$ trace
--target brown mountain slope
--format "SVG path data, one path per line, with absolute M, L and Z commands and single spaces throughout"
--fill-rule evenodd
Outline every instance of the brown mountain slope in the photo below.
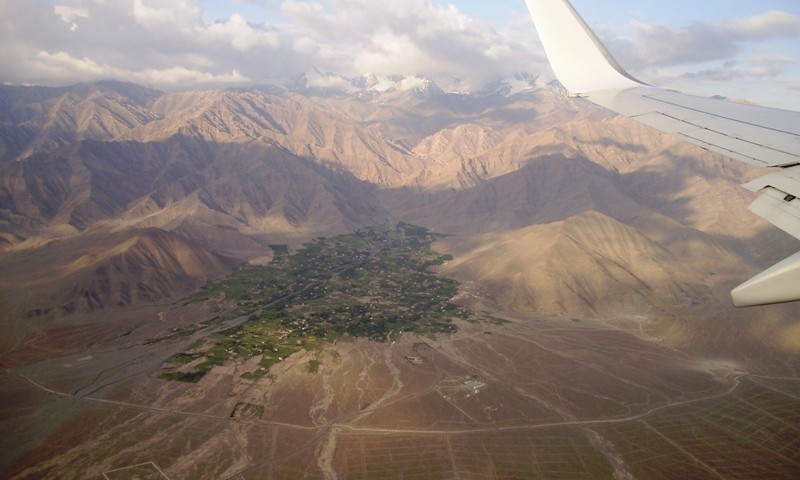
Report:
M 443 241 L 445 248 L 456 253 L 456 259 L 442 268 L 442 272 L 459 278 L 477 281 L 496 308 L 519 312 L 536 312 L 552 314 L 609 315 L 631 315 L 649 311 L 667 303 L 691 304 L 707 300 L 711 293 L 702 273 L 679 261 L 669 252 L 634 229 L 597 212 L 587 211 L 559 222 L 532 226 L 502 233 L 488 233 L 468 241 L 472 246 L 464 249 L 460 239 Z
M 30 308 L 26 316 L 34 316 L 95 310 L 111 306 L 118 307 L 135 306 L 185 294 L 201 286 L 209 279 L 219 277 L 230 271 L 239 262 L 196 247 L 174 234 L 158 229 L 146 229 L 117 233 L 97 232 L 51 243 L 35 251 L 24 251 L 3 256 L 0 260 L 0 266 L 4 274 L 0 282 L 0 290 L 13 293 L 6 296 L 6 308 L 12 311 L 20 307 Z
M 587 211 L 562 221 L 485 234 L 448 237 L 438 242 L 437 248 L 452 254 L 455 258 L 441 267 L 438 272 L 464 282 L 459 301 L 480 309 L 503 312 L 516 319 L 542 313 L 577 318 L 594 318 L 654 341 L 706 355 L 739 358 L 745 363 L 762 360 L 768 365 L 774 352 L 796 352 L 800 347 L 800 338 L 796 324 L 797 305 L 779 305 L 758 309 L 736 309 L 730 304 L 729 290 L 748 272 L 737 253 L 719 247 L 711 237 L 694 236 L 688 244 L 708 257 L 702 262 L 687 261 L 685 256 L 652 240 L 638 230 L 597 212 Z
M 165 93 L 129 86 L 105 85 L 55 90 L 25 90 L 17 97 L 4 88 L 2 126 L 9 133 L 0 167 L 0 247 L 8 257 L 46 251 L 53 238 L 64 241 L 102 230 L 122 236 L 141 229 L 160 229 L 196 248 L 243 260 L 263 255 L 267 243 L 299 244 L 312 237 L 352 231 L 360 225 L 402 220 L 454 235 L 448 248 L 457 253 L 459 279 L 491 285 L 495 306 L 513 310 L 602 315 L 620 311 L 657 311 L 674 319 L 684 315 L 719 316 L 710 304 L 727 307 L 727 289 L 790 252 L 792 241 L 745 210 L 750 195 L 737 185 L 753 174 L 748 169 L 548 89 L 506 97 L 391 91 L 365 98 L 242 90 Z M 480 253 L 506 241 L 510 262 Z M 100 305 L 124 304 L 123 288 L 116 288 Z M 32 152 L 21 161 L 13 161 L 8 152 L 25 147 Z M 53 265 L 70 265 L 76 258 L 64 250 Z M 529 265 L 558 273 L 550 277 L 533 277 Z M 602 250 L 599 244 L 627 246 L 639 254 L 630 258 L 625 248 Z M 557 261 L 562 244 L 574 263 Z M 783 321 L 792 309 L 776 313 L 772 320 Z M 132 278 L 144 271 L 125 268 Z M 178 275 L 163 281 L 181 283 Z M 493 268 L 504 263 L 503 275 Z
M 102 82 L 94 84 L 85 84 L 64 88 L 18 87 L 0 87 L 0 126 L 3 132 L 0 142 L 0 160 L 24 159 L 37 152 L 48 151 L 75 141 L 86 139 L 107 140 L 124 138 L 130 131 L 159 118 L 148 106 L 161 93 L 137 85 L 114 82 Z
M 301 238 L 344 231 L 355 225 L 375 222 L 382 215 L 372 199 L 373 188 L 344 172 L 336 172 L 272 146 L 260 144 L 207 144 L 200 140 L 174 137 L 164 142 L 153 143 L 84 141 L 48 154 L 40 154 L 25 161 L 0 166 L 0 225 L 15 235 L 29 237 L 56 235 L 63 228 L 82 230 L 108 224 L 116 230 L 133 227 L 157 227 L 172 230 L 178 228 L 186 221 L 227 229 L 232 233 Z
M 753 196 L 738 184 L 758 173 L 738 162 L 708 153 L 620 117 L 603 117 L 590 110 L 555 126 L 531 132 L 526 125 L 514 125 L 505 130 L 498 145 L 483 152 L 475 150 L 454 156 L 447 166 L 429 163 L 430 179 L 439 178 L 450 183 L 442 184 L 433 179 L 428 184 L 383 191 L 387 205 L 397 217 L 449 233 L 478 233 L 521 228 L 528 225 L 552 223 L 589 210 L 597 211 L 635 228 L 650 238 L 688 261 L 719 265 L 718 256 L 736 252 L 736 267 L 753 272 L 783 258 L 794 246 L 792 239 L 749 212 L 746 208 Z M 450 131 L 450 136 L 439 136 L 440 149 L 448 150 L 448 143 L 464 144 Z
M 334 169 L 344 169 L 360 179 L 379 184 L 397 184 L 422 169 L 422 162 L 401 146 L 385 138 L 380 132 L 366 129 L 355 119 L 315 99 L 288 93 L 280 97 L 256 91 L 210 91 L 165 94 L 155 102 L 152 108 L 162 119 L 131 133 L 132 138 L 141 141 L 161 140 L 177 135 L 200 138 L 210 142 L 223 143 L 257 141 L 279 145 L 295 155 L 308 158 Z
M 530 159 L 519 169 L 494 177 L 489 170 L 476 165 L 476 176 L 490 178 L 478 178 L 474 186 L 460 189 L 429 189 L 421 191 L 410 188 L 384 192 L 387 198 L 385 203 L 391 206 L 396 215 L 414 223 L 425 225 L 447 233 L 471 233 L 488 232 L 560 220 L 589 209 L 630 209 L 635 207 L 630 200 L 622 194 L 614 183 L 612 175 L 595 164 L 583 158 L 572 158 L 560 155 L 542 155 Z M 468 174 L 465 168 L 460 173 Z

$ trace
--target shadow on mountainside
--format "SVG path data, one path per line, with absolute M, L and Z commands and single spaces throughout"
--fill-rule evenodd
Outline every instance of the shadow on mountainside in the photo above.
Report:
M 267 253 L 269 244 L 287 243 L 296 246 L 311 238 L 349 232 L 363 225 L 385 222 L 388 216 L 376 198 L 376 187 L 343 170 L 332 169 L 268 143 L 212 143 L 180 135 L 159 143 L 85 141 L 0 168 L 0 228 L 5 242 L 15 241 L 0 258 L 1 290 L 28 293 L 14 296 L 14 311 L 29 312 L 35 316 L 141 305 L 187 293 L 213 278 L 225 274 L 244 260 Z

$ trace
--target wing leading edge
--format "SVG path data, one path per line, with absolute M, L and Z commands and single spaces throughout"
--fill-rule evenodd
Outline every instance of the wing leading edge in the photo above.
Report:
M 571 93 L 634 119 L 657 130 L 674 135 L 686 141 L 755 166 L 772 168 L 770 173 L 744 185 L 748 189 L 759 194 L 749 209 L 800 240 L 800 112 L 768 108 L 688 95 L 679 92 L 651 87 L 631 76 L 616 62 L 568 0 L 526 0 L 549 61 L 558 79 Z M 734 289 L 731 295 L 736 306 L 751 306 L 800 300 L 800 252 L 777 264 Z

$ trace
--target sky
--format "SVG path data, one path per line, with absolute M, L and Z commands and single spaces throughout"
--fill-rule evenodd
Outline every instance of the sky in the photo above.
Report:
M 341 0 L 0 0 L 0 82 L 19 85 L 63 85 L 108 79 L 129 81 L 165 89 L 194 89 L 280 83 L 304 74 L 310 84 L 335 87 L 338 80 L 327 72 L 353 77 L 368 73 L 380 76 L 414 76 L 431 78 L 447 91 L 475 91 L 495 77 L 521 72 L 541 75 L 542 81 L 553 79 L 523 0 L 405 0 L 401 1 Z M 646 83 L 704 95 L 716 94 L 800 111 L 800 0 L 572 0 L 573 4 L 623 66 Z

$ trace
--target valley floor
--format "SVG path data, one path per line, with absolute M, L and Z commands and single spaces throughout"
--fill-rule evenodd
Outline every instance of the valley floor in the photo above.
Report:
M 723 359 L 701 358 L 659 345 L 639 332 L 592 320 L 554 317 L 514 318 L 504 325 L 462 322 L 459 333 L 423 336 L 405 333 L 385 344 L 346 336 L 317 350 L 300 350 L 259 378 L 241 376 L 254 367 L 247 361 L 230 361 L 215 367 L 196 384 L 158 379 L 165 361 L 214 329 L 228 328 L 242 319 L 183 335 L 169 335 L 204 313 L 195 305 L 147 313 L 153 319 L 120 336 L 109 336 L 82 350 L 15 367 L 13 353 L 2 358 L 3 478 L 189 479 L 528 478 L 641 478 L 797 478 L 800 468 L 800 380 L 790 366 L 772 371 Z

